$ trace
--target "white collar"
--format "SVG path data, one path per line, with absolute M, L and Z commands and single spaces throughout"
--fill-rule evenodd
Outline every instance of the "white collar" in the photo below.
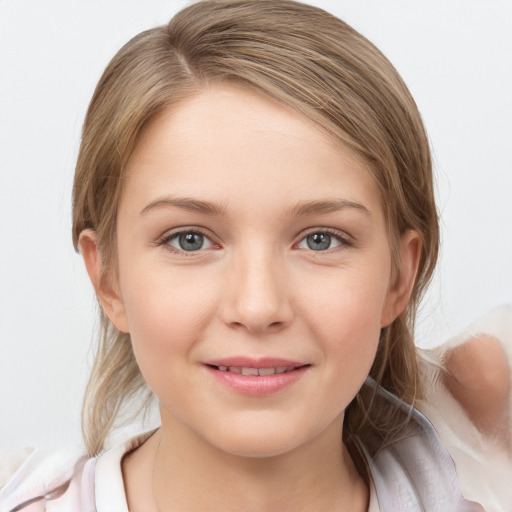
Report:
M 95 463 L 95 488 L 96 512 L 128 512 L 128 508 L 127 504 L 121 465 L 123 457 L 143 444 L 156 430 L 154 430 L 140 434 L 120 443 L 109 449 L 97 457 Z
M 117 444 L 100 455 L 95 461 L 95 490 L 96 512 L 129 512 L 127 504 L 121 465 L 124 456 L 142 445 L 156 430 L 153 430 L 143 433 Z M 375 489 L 373 482 L 370 482 L 370 495 L 368 512 L 380 512 Z

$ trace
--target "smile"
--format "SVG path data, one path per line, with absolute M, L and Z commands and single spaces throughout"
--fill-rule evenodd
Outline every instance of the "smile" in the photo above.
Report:
M 298 382 L 312 365 L 303 363 L 271 358 L 265 359 L 230 358 L 216 361 L 208 361 L 204 366 L 217 383 L 237 394 L 247 395 L 255 397 L 271 395 L 287 388 Z
M 270 375 L 281 374 L 295 370 L 302 366 L 284 367 L 275 367 L 255 368 L 251 367 L 231 366 L 225 366 L 221 365 L 219 366 L 213 366 L 218 370 L 224 372 L 231 372 L 236 374 L 240 374 L 246 376 L 266 376 Z

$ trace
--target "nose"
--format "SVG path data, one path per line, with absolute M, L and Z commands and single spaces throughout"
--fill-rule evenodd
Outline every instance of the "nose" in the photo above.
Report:
M 285 270 L 279 262 L 279 258 L 270 252 L 266 254 L 251 254 L 239 255 L 227 271 L 230 276 L 226 279 L 225 300 L 223 306 L 223 321 L 232 328 L 243 329 L 253 334 L 267 334 L 279 332 L 289 324 L 293 316 L 290 287 Z

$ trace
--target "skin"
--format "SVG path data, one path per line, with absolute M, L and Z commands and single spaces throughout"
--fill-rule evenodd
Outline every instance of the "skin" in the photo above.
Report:
M 444 363 L 448 373 L 441 374 L 446 387 L 458 402 L 462 405 L 469 417 L 480 431 L 502 443 L 508 450 L 512 452 L 512 438 L 510 430 L 510 416 L 508 404 L 511 389 L 510 374 L 510 369 L 507 362 L 507 357 L 498 339 L 490 335 L 480 334 L 469 339 L 464 343 L 446 353 Z
M 143 445 L 123 460 L 123 471 L 130 510 L 231 511 L 283 510 L 304 511 L 366 511 L 369 493 L 341 441 L 344 411 L 365 380 L 375 356 L 380 331 L 404 309 L 411 293 L 421 247 L 417 233 L 407 232 L 401 240 L 401 273 L 392 279 L 390 249 L 380 193 L 365 164 L 346 148 L 340 147 L 304 117 L 256 93 L 216 84 L 157 116 L 146 129 L 128 163 L 128 177 L 118 213 L 118 257 L 116 274 L 104 279 L 95 234 L 86 230 L 81 237 L 81 251 L 103 307 L 118 329 L 130 333 L 135 355 L 144 377 L 160 401 L 162 428 Z M 205 361 L 233 356 L 278 357 L 309 365 L 300 378 L 290 386 L 266 396 L 246 396 L 218 383 L 204 365 Z M 178 232 L 205 234 L 203 249 L 189 252 L 180 249 Z M 307 246 L 313 234 L 330 234 L 332 243 L 320 251 Z

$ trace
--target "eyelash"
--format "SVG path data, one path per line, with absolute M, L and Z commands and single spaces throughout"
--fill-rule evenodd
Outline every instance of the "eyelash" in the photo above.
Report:
M 167 233 L 158 240 L 157 246 L 164 246 L 169 251 L 175 254 L 183 255 L 188 257 L 193 256 L 204 251 L 204 249 L 200 249 L 196 251 L 187 251 L 178 249 L 169 244 L 170 242 L 185 234 L 200 234 L 211 243 L 214 248 L 221 247 L 212 240 L 212 235 L 204 230 L 195 227 L 189 229 L 185 228 L 171 233 Z M 307 237 L 316 234 L 322 234 L 330 236 L 339 242 L 339 247 L 316 251 L 312 249 L 308 249 L 313 253 L 320 254 L 330 253 L 334 250 L 341 250 L 344 248 L 353 247 L 355 244 L 351 237 L 336 230 L 331 228 L 314 228 L 302 234 L 299 240 L 293 244 L 295 247 L 307 239 Z
M 170 242 L 178 238 L 179 236 L 189 234 L 198 234 L 203 236 L 207 240 L 215 247 L 220 247 L 211 239 L 213 238 L 211 234 L 199 228 L 194 227 L 189 229 L 185 228 L 185 229 L 182 228 L 177 231 L 171 233 L 167 233 L 162 237 L 161 237 L 157 243 L 158 246 L 164 246 L 169 252 L 187 257 L 194 256 L 198 253 L 204 252 L 202 248 L 196 251 L 187 251 L 178 249 L 169 244 Z
M 334 229 L 330 228 L 314 228 L 301 235 L 301 237 L 295 245 L 299 244 L 306 240 L 310 236 L 316 234 L 321 234 L 330 236 L 339 242 L 339 246 L 325 250 L 316 251 L 312 249 L 309 249 L 310 252 L 315 253 L 315 255 L 328 254 L 335 250 L 342 250 L 346 248 L 353 247 L 355 244 L 352 238 L 346 234 Z

